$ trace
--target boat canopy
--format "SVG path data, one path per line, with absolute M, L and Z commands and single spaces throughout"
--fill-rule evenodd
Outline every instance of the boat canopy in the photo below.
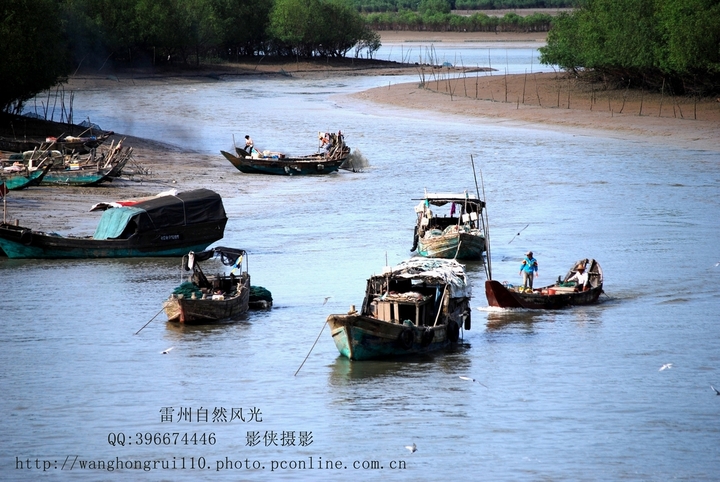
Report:
M 424 198 L 420 199 L 414 199 L 436 206 L 442 206 L 448 203 L 468 204 L 468 206 L 479 206 L 481 209 L 485 207 L 485 202 L 478 199 L 477 195 L 467 192 L 461 193 L 426 193 Z M 468 209 L 471 211 L 475 211 L 477 209 Z
M 93 238 L 99 240 L 112 239 L 120 237 L 125 238 L 136 232 L 146 232 L 174 226 L 182 226 L 219 221 L 227 219 L 222 200 L 219 194 L 206 188 L 178 193 L 174 195 L 165 195 L 141 201 L 131 206 L 108 209 L 104 212 L 97 227 Z
M 200 252 L 191 252 L 183 257 L 183 268 L 187 271 L 192 270 L 196 262 L 200 262 L 208 260 L 217 256 L 225 266 L 232 266 L 236 265 L 238 260 L 245 256 L 246 252 L 245 250 L 234 248 L 220 247 L 216 247 Z
M 455 260 L 443 259 L 418 258 L 409 259 L 400 263 L 392 268 L 389 276 L 393 277 L 420 280 L 427 282 L 439 281 L 440 283 L 447 284 L 450 288 L 450 296 L 453 298 L 471 297 L 472 291 L 463 266 Z

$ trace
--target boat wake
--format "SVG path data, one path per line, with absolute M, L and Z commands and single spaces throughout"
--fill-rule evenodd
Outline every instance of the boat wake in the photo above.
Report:
M 349 156 L 345 161 L 340 167 L 341 169 L 348 170 L 355 172 L 361 171 L 371 166 L 367 158 L 361 153 L 359 149 L 353 149 Z

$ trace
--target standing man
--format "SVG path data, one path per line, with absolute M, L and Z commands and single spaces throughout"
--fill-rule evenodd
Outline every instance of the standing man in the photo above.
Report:
M 246 135 L 245 138 L 246 142 L 245 146 L 245 150 L 250 154 L 252 154 L 252 149 L 254 148 L 254 144 L 253 141 L 249 135 Z
M 538 265 L 537 260 L 533 256 L 533 251 L 528 251 L 525 255 L 525 257 L 521 263 L 520 272 L 523 278 L 523 291 L 529 288 L 532 292 L 534 277 L 538 277 Z

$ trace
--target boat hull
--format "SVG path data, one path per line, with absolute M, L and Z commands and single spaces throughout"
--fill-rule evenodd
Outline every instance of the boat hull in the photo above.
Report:
M 20 190 L 32 186 L 36 186 L 40 184 L 50 167 L 45 168 L 32 171 L 28 174 L 18 174 L 13 176 L 9 176 L 4 178 L 0 178 L 0 184 L 4 183 L 8 190 Z
M 602 291 L 602 283 L 586 291 L 576 292 L 570 290 L 562 291 L 554 286 L 544 287 L 531 293 L 523 293 L 510 289 L 498 281 L 489 280 L 485 282 L 486 297 L 490 306 L 502 308 L 551 309 L 559 309 L 570 306 L 593 304 L 597 302 Z M 555 294 L 549 294 L 554 290 Z
M 247 314 L 249 309 L 250 287 L 250 276 L 245 273 L 234 288 L 235 292 L 232 296 L 225 296 L 221 299 L 206 298 L 202 299 L 196 299 L 180 297 L 173 295 L 162 304 L 169 322 L 175 322 L 185 324 L 205 324 L 238 319 Z
M 0 247 L 9 258 L 35 258 L 58 259 L 149 257 L 182 256 L 189 251 L 202 251 L 214 242 L 222 239 L 226 222 L 225 220 L 206 223 L 169 227 L 139 234 L 127 239 L 115 239 L 97 240 L 90 237 L 66 237 L 37 231 L 4 223 L 0 224 Z
M 444 348 L 452 344 L 451 339 L 457 340 L 457 334 L 460 328 L 455 321 L 448 321 L 455 326 L 450 328 L 451 333 L 448 333 L 448 325 L 440 325 L 432 327 L 420 327 L 388 322 L 357 314 L 330 315 L 327 320 L 335 344 L 341 354 L 351 360 L 366 360 L 387 358 L 433 352 Z
M 76 186 L 88 187 L 89 186 L 95 186 L 102 183 L 112 181 L 113 168 L 98 170 L 79 170 L 75 171 L 69 170 L 51 170 L 45 175 L 40 184 L 45 185 Z
M 347 158 L 349 153 L 341 157 L 328 159 L 321 155 L 317 155 L 295 158 L 262 158 L 258 159 L 250 158 L 242 158 L 221 150 L 224 157 L 235 167 L 243 173 L 254 174 L 284 175 L 288 176 L 299 175 L 318 175 L 329 174 L 337 171 Z
M 482 258 L 486 248 L 486 242 L 485 237 L 479 234 L 464 233 L 459 233 L 445 234 L 438 236 L 421 238 L 418 240 L 417 253 L 421 256 L 431 258 L 478 260 Z

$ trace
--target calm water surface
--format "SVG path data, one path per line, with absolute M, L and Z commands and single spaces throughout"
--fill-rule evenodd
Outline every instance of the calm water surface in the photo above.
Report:
M 395 78 L 347 78 L 310 81 L 287 78 L 119 89 L 75 94 L 75 114 L 118 132 L 163 140 L 198 152 L 216 154 L 249 133 L 260 147 L 303 154 L 315 147 L 315 132 L 342 129 L 348 142 L 371 164 L 361 173 L 344 172 L 318 178 L 282 178 L 241 174 L 230 166 L 182 188 L 210 187 L 222 193 L 230 220 L 222 244 L 247 249 L 253 283 L 272 290 L 276 307 L 233 324 L 191 328 L 168 325 L 161 314 L 137 335 L 181 278 L 178 260 L 28 261 L 0 259 L 4 291 L 0 307 L 1 424 L 0 471 L 4 480 L 310 480 L 337 480 L 358 477 L 369 480 L 717 480 L 720 469 L 720 399 L 709 386 L 720 387 L 720 360 L 718 316 L 720 154 L 631 141 L 586 136 L 360 104 L 344 94 L 403 80 Z M 446 353 L 400 361 L 351 363 L 340 357 L 323 323 L 327 315 L 361 304 L 366 277 L 410 256 L 415 203 L 425 190 L 475 190 L 470 155 L 482 177 L 490 216 L 494 278 L 516 282 L 522 253 L 532 248 L 540 263 L 540 283 L 549 283 L 579 258 L 595 257 L 605 270 L 607 294 L 600 305 L 556 312 L 489 310 L 483 293 L 484 267 L 479 262 L 466 265 L 474 282 L 473 325 L 460 347 Z M 81 461 L 158 461 L 154 470 L 81 468 Z M 179 433 L 171 442 L 144 438 L 145 433 Z M 126 434 L 125 446 L 108 444 L 114 434 Z M 472 376 L 484 385 L 463 381 L 460 376 Z M 214 432 L 214 445 L 199 439 Z M 161 419 L 172 407 L 172 422 Z M 416 443 L 415 454 L 403 447 Z M 175 469 L 162 470 L 161 460 Z

